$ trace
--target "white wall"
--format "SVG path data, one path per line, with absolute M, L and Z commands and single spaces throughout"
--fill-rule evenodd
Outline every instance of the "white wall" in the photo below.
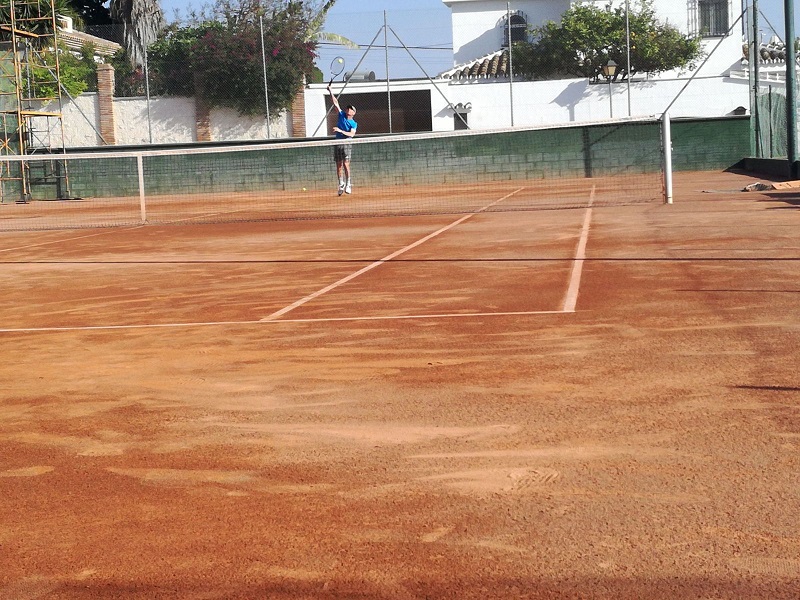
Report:
M 445 99 L 424 80 L 396 82 L 392 84 L 393 91 L 431 89 L 431 107 L 434 131 L 452 131 L 454 127 L 453 111 L 447 104 L 470 103 L 472 108 L 467 117 L 471 129 L 491 129 L 511 127 L 511 100 L 513 92 L 513 126 L 532 126 L 608 119 L 613 105 L 613 117 L 628 117 L 628 83 L 614 83 L 611 88 L 611 102 L 609 98 L 609 86 L 605 83 L 592 84 L 586 79 L 563 80 L 534 82 L 514 82 L 513 87 L 507 82 L 437 80 Z M 729 114 L 738 108 L 749 106 L 748 81 L 740 78 L 718 77 L 695 79 L 681 92 L 688 80 L 672 78 L 631 82 L 631 116 L 660 115 L 678 97 L 670 111 L 671 117 L 715 117 Z M 309 137 L 323 123 L 315 137 L 328 136 L 325 124 L 325 85 L 315 83 L 306 89 L 306 125 Z M 386 93 L 385 82 L 350 83 L 346 89 L 352 93 Z M 360 135 L 372 133 L 359 128 Z
M 195 104 L 193 98 L 154 98 L 150 99 L 149 116 L 147 99 L 142 97 L 114 99 L 116 145 L 145 145 L 151 143 L 158 144 L 189 143 L 197 140 L 195 128 Z M 92 125 L 99 130 L 97 94 L 87 93 L 63 104 L 62 113 L 65 135 L 65 147 L 89 147 L 104 145 Z M 212 141 L 267 140 L 267 127 L 263 117 L 240 116 L 234 109 L 212 109 L 210 122 Z M 291 116 L 285 112 L 270 123 L 270 138 L 286 138 L 290 136 Z
M 102 144 L 99 134 L 99 127 L 97 115 L 99 111 L 98 106 L 98 98 L 96 93 L 83 93 L 72 101 L 65 102 L 62 107 L 62 120 L 66 141 L 65 146 L 90 147 Z
M 685 33 L 689 31 L 689 3 L 697 0 L 653 0 L 653 7 L 658 17 L 659 21 L 668 23 Z M 600 8 L 604 8 L 610 4 L 614 8 L 620 7 L 624 8 L 626 4 L 626 0 L 594 0 L 594 4 Z M 632 13 L 637 12 L 640 8 L 640 0 L 629 0 L 628 4 Z
M 196 142 L 195 131 L 194 99 L 190 98 L 153 98 L 150 102 L 150 124 L 148 124 L 148 106 L 146 98 L 134 97 L 132 98 L 114 98 L 114 104 L 116 141 L 118 145 L 131 145 L 150 144 L 150 130 L 152 130 L 152 143 L 179 142 Z
M 507 0 L 442 0 L 452 11 L 452 28 L 454 59 L 454 66 L 476 59 L 501 49 L 503 41 L 503 29 L 498 23 L 507 16 Z M 521 11 L 527 16 L 529 26 L 540 25 L 548 21 L 560 21 L 560 17 L 570 6 L 571 0 L 517 0 L 511 2 L 511 12 Z

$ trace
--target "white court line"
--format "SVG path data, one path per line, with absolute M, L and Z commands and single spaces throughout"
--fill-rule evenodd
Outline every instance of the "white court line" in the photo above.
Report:
M 203 322 L 166 323 L 156 324 L 120 325 L 92 326 L 71 326 L 24 328 L 0 328 L 0 334 L 7 333 L 50 333 L 84 331 L 123 330 L 134 330 L 158 328 L 178 328 L 228 326 L 261 325 L 278 325 L 292 323 L 338 322 L 379 321 L 427 319 L 493 317 L 526 316 L 557 314 L 563 314 L 563 311 L 533 311 L 441 314 L 415 315 L 397 315 L 381 316 L 286 319 L 269 321 L 264 319 L 258 320 Z
M 585 217 L 571 272 L 570 281 L 564 303 L 563 312 L 574 313 L 576 309 L 577 301 L 579 292 L 583 266 L 586 255 L 586 250 L 592 213 L 592 206 L 595 195 L 595 186 L 593 186 L 591 192 Z
M 267 321 L 263 320 L 260 322 L 283 323 L 302 323 L 325 322 L 350 321 L 369 321 L 392 320 L 434 319 L 447 318 L 499 317 L 508 316 L 525 316 L 551 314 L 563 314 L 563 311 L 558 310 L 556 311 L 524 311 L 502 312 L 460 313 L 426 314 L 428 315 L 397 315 L 383 316 L 349 317 L 311 318 L 283 319 L 278 321 Z
M 26 249 L 43 246 L 74 241 L 114 233 L 121 231 L 128 231 L 138 229 L 144 227 L 144 225 L 132 226 L 114 227 L 113 229 L 87 235 L 83 235 L 75 237 L 66 238 L 22 246 L 0 249 L 0 252 L 7 252 Z
M 129 330 L 159 328 L 173 328 L 215 326 L 250 325 L 260 323 L 260 321 L 254 321 L 230 321 L 208 322 L 197 322 L 150 324 L 126 325 L 88 326 L 64 326 L 44 327 L 22 328 L 6 328 L 0 329 L 0 333 L 28 333 L 51 332 L 87 331 L 110 330 Z
M 335 289 L 369 271 L 393 259 L 443 233 L 460 224 L 477 214 L 481 213 L 525 189 L 521 187 L 516 190 L 481 208 L 460 218 L 454 222 L 387 256 L 374 262 L 359 270 L 277 311 L 261 320 L 268 321 L 274 320 L 324 294 Z

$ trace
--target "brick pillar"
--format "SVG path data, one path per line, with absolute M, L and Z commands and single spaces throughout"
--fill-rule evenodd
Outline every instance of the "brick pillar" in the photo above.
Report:
M 102 63 L 97 65 L 97 81 L 98 97 L 99 119 L 99 128 L 100 134 L 106 144 L 111 145 L 116 145 L 115 120 L 113 101 L 114 93 L 114 69 L 112 65 L 106 63 Z
M 302 138 L 307 136 L 305 118 L 305 91 L 306 87 L 304 78 L 302 87 L 295 95 L 291 107 L 291 125 L 292 127 L 291 136 L 294 137 Z
M 210 106 L 205 98 L 203 80 L 201 75 L 196 73 L 194 77 L 195 91 L 195 123 L 196 141 L 205 142 L 212 141 L 210 121 Z

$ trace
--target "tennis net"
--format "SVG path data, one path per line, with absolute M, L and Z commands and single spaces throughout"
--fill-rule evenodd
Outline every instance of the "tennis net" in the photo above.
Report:
M 661 124 L 654 119 L 494 131 L 467 131 L 354 139 L 351 143 L 352 194 L 337 195 L 337 179 L 333 154 L 336 140 L 284 142 L 245 146 L 203 147 L 161 150 L 3 156 L 0 160 L 0 230 L 121 226 L 146 223 L 163 224 L 354 217 L 549 209 L 641 202 L 660 202 L 663 198 Z

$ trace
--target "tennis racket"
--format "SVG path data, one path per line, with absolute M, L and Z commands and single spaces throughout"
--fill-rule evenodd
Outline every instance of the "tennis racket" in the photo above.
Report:
M 344 58 L 338 56 L 332 60 L 330 68 L 331 75 L 330 84 L 332 84 L 335 78 L 343 72 L 345 66 L 345 62 Z

